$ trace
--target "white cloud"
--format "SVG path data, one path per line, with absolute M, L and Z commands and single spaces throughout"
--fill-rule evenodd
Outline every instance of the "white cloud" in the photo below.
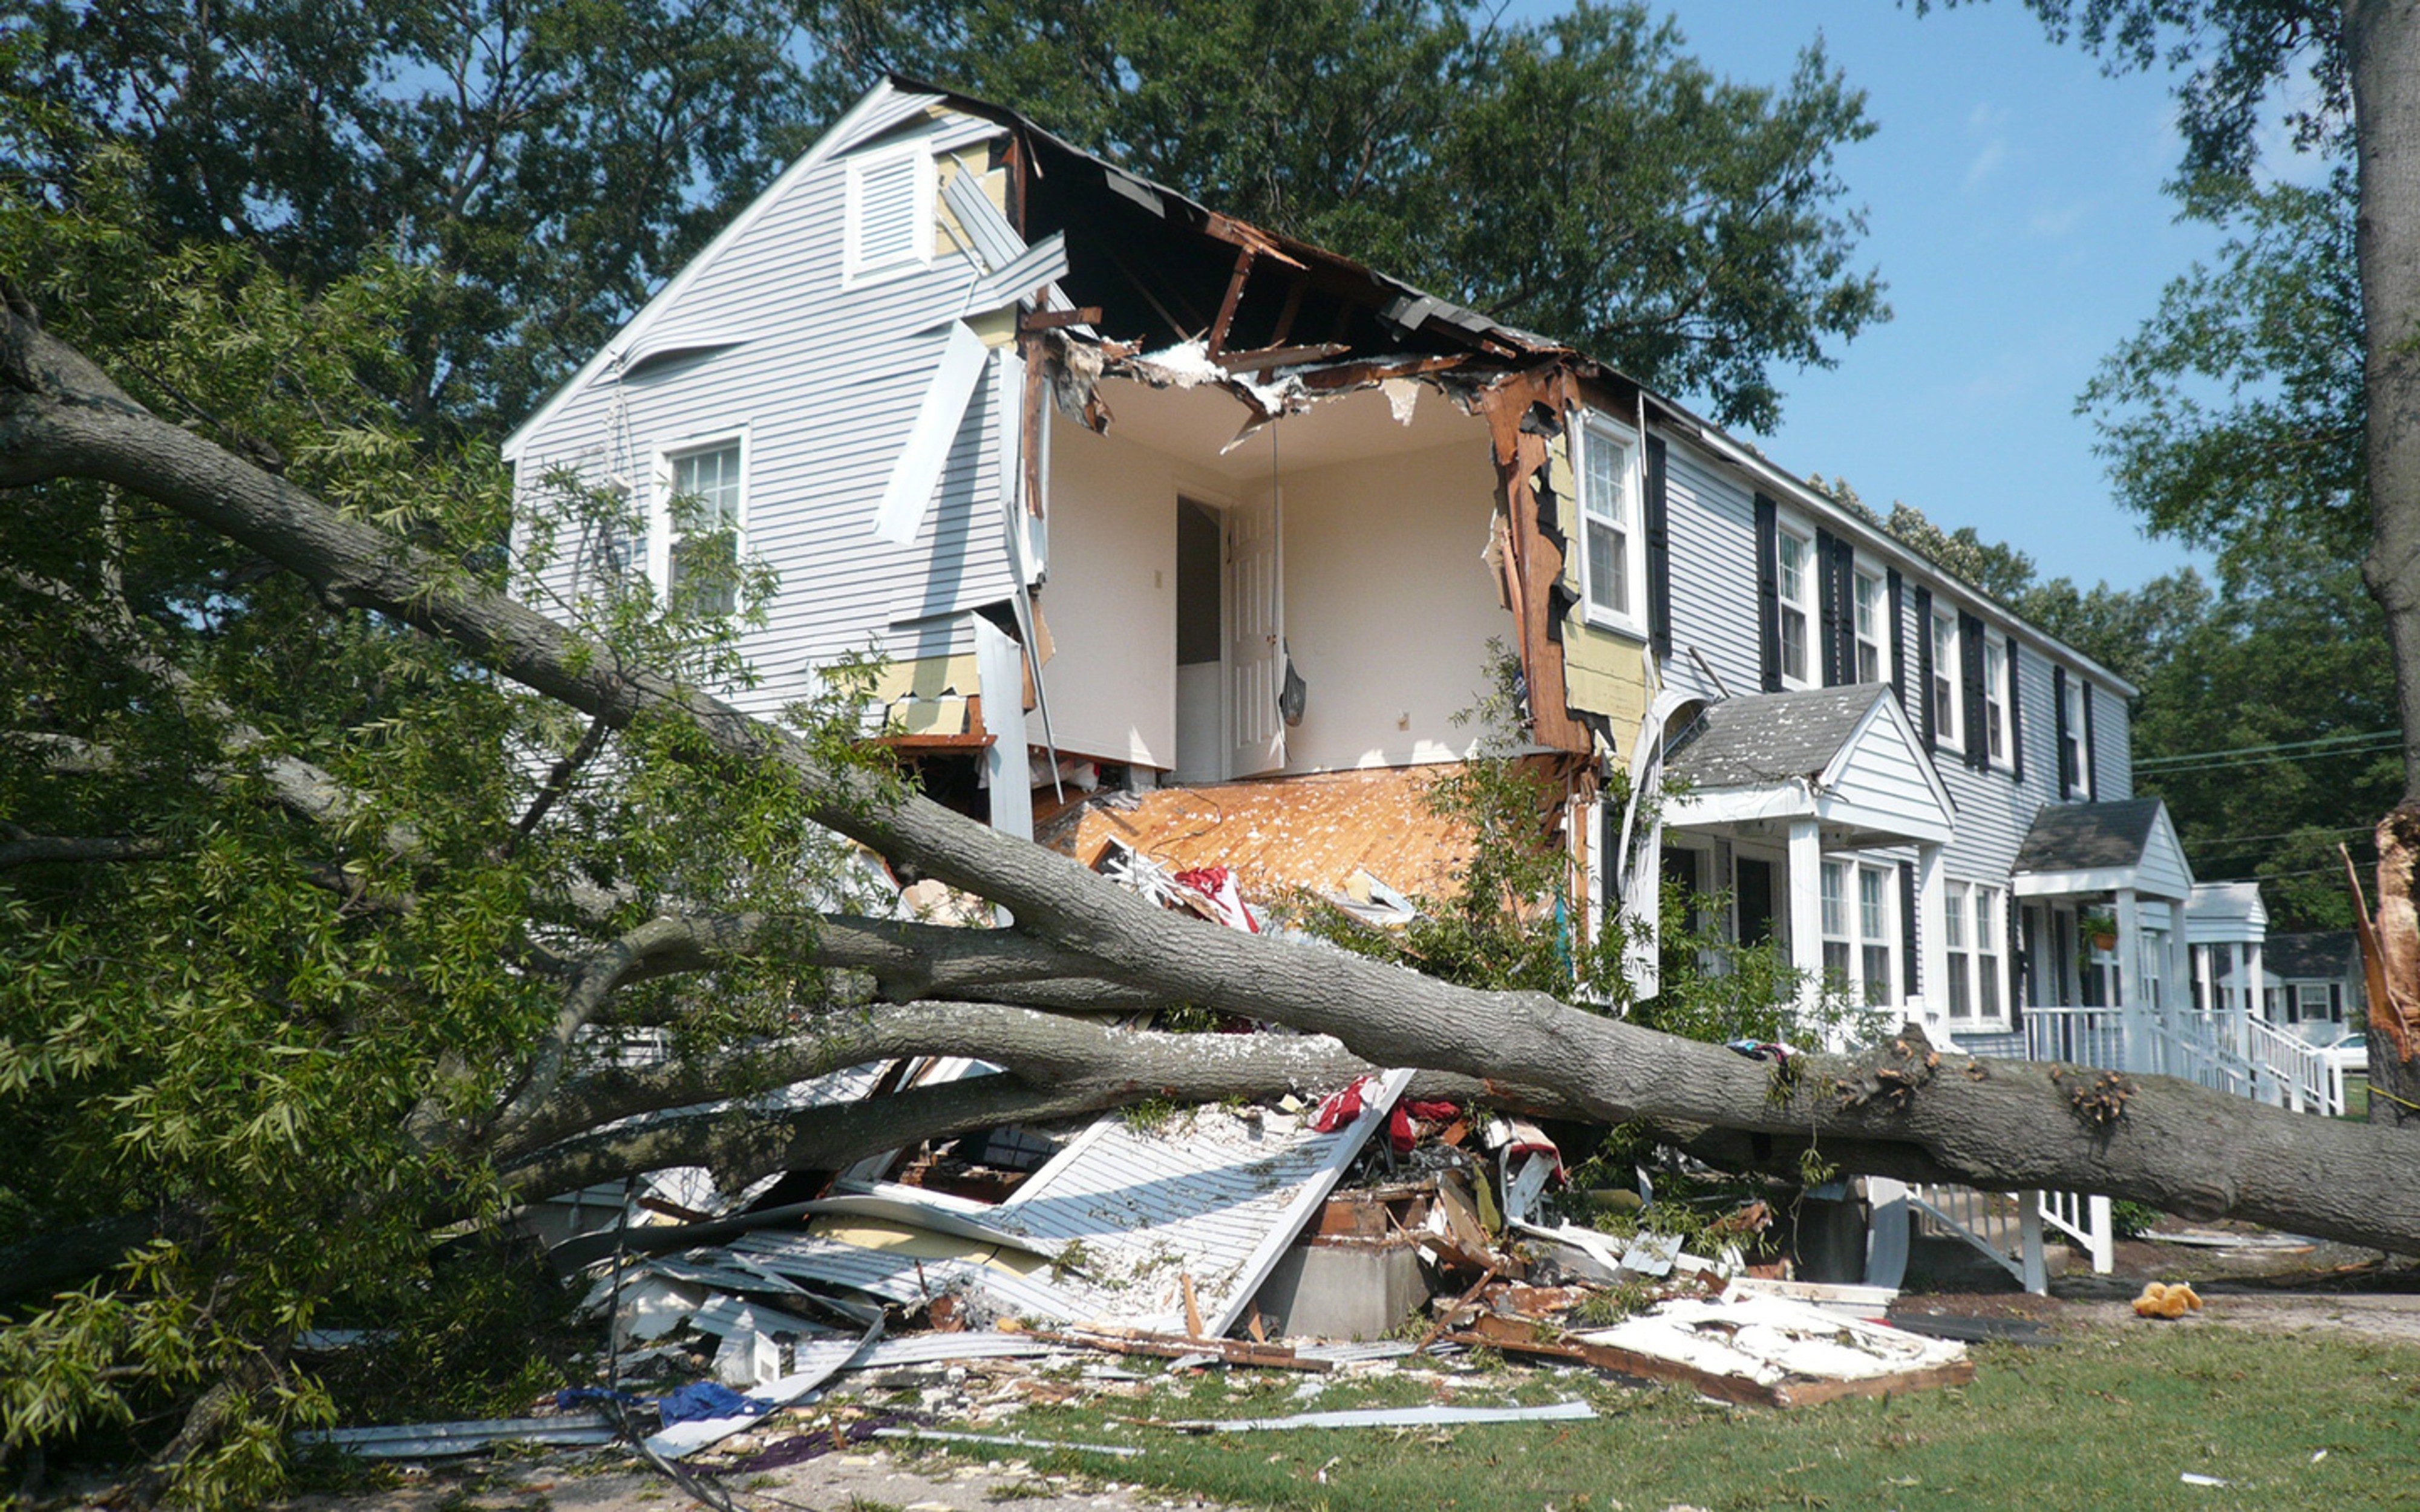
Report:
M 1969 136 L 1982 138 L 1981 147 L 1970 161 L 1964 176 L 1964 188 L 1969 193 L 1977 191 L 1990 178 L 2009 155 L 2008 130 L 2011 115 L 2006 108 L 1995 108 L 1987 101 L 1978 101 L 1969 114 L 1966 126 Z
M 1964 187 L 1970 193 L 1978 189 L 2005 161 L 2008 155 L 2008 145 L 2006 137 L 1994 137 L 1986 143 L 1971 161 L 1964 176 Z
M 2063 205 L 2048 205 L 2038 207 L 2028 220 L 2028 229 L 2035 236 L 2049 239 L 2062 239 L 2071 235 L 2080 223 L 2087 208 L 2086 202 L 2079 200 Z

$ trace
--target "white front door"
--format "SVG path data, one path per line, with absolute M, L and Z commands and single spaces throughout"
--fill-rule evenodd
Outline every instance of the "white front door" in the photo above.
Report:
M 1226 512 L 1227 538 L 1226 585 L 1231 747 L 1227 775 L 1233 779 L 1280 770 L 1285 762 L 1284 725 L 1278 707 L 1284 671 L 1281 562 L 1278 508 L 1273 500 L 1237 505 Z

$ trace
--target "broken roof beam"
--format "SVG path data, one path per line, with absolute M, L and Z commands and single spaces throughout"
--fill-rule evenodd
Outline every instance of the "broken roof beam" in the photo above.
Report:
M 1255 249 L 1248 245 L 1239 252 L 1218 315 L 1209 332 L 1206 350 L 1214 359 L 1225 350 L 1225 343 L 1251 270 L 1258 255 Z

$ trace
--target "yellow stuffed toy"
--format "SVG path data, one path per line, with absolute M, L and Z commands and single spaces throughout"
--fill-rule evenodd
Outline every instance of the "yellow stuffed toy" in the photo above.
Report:
M 2133 1304 L 2134 1312 L 2141 1317 L 2156 1317 L 2173 1319 L 2180 1318 L 2188 1311 L 2199 1312 L 2203 1307 L 2203 1301 L 2187 1283 L 2170 1284 L 2153 1281 L 2148 1284 Z

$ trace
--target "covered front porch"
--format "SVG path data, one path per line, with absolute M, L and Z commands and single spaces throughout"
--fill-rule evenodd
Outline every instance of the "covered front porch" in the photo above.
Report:
M 1945 894 L 1943 853 L 1953 833 L 1952 803 L 1887 684 L 1874 684 L 1724 699 L 1685 711 L 1665 754 L 1664 874 L 1697 892 L 1730 897 L 1726 935 L 1743 944 L 1776 943 L 1805 975 L 1801 1009 L 1810 1011 L 1826 982 L 1866 1005 L 1924 1011 L 1925 985 L 1947 980 L 1940 931 L 1917 928 L 1919 918 L 1939 918 Z

